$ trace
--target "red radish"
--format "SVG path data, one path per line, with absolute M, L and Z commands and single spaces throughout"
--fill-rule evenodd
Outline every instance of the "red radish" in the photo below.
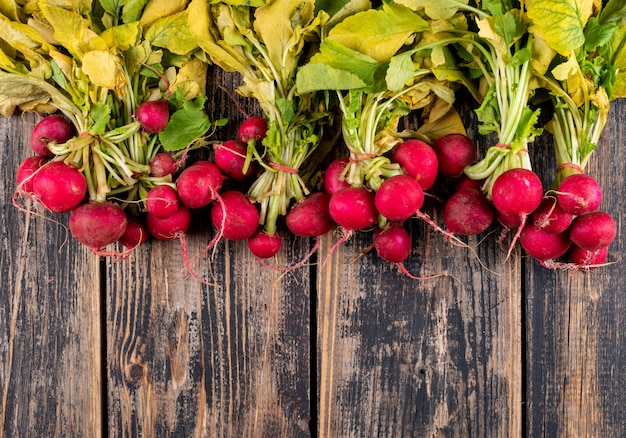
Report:
M 205 160 L 201 160 L 184 169 L 179 175 L 176 181 L 176 185 L 179 199 L 183 204 L 190 208 L 196 209 L 208 205 L 211 201 L 217 197 L 225 177 L 217 166 L 213 163 Z
M 438 161 L 438 171 L 441 175 L 451 177 L 457 177 L 463 174 L 464 168 L 477 160 L 478 154 L 477 149 L 473 141 L 468 137 L 462 134 L 448 134 L 436 140 L 433 144 L 433 148 L 436 153 Z
M 69 220 L 69 229 L 74 238 L 83 244 L 95 250 L 97 250 L 115 242 L 123 236 L 127 226 L 128 220 L 125 212 L 119 205 L 109 202 L 95 202 L 91 202 L 85 203 L 72 210 Z
M 601 211 L 596 211 L 578 216 L 574 219 L 569 229 L 570 238 L 574 244 L 582 248 L 590 251 L 594 251 L 607 246 L 613 241 L 617 233 L 616 223 L 612 216 L 608 213 Z
M 214 146 L 215 155 L 214 156 L 215 163 L 221 170 L 224 173 L 234 180 L 240 181 L 244 180 L 250 176 L 256 171 L 255 166 L 251 165 L 244 171 L 244 166 L 246 161 L 247 147 L 244 143 L 234 140 L 230 140 L 225 142 L 216 144 Z
M 282 244 L 282 238 L 279 232 L 277 232 L 273 235 L 268 234 L 262 229 L 258 229 L 253 235 L 249 237 L 247 241 L 249 249 L 255 256 L 263 259 L 272 257 L 280 251 Z
M 484 184 L 484 180 L 475 180 L 470 178 L 466 176 L 462 176 L 457 182 L 455 186 L 455 192 L 460 190 L 467 189 L 482 190 L 482 185 Z
M 219 229 L 224 237 L 230 240 L 243 240 L 248 238 L 256 232 L 259 225 L 259 213 L 256 207 L 244 193 L 234 190 L 230 190 L 222 193 L 220 202 L 214 203 L 211 209 L 211 219 L 215 227 Z
M 449 231 L 453 233 L 464 235 L 474 235 L 484 231 L 493 223 L 494 213 L 493 206 L 481 191 L 474 189 L 464 189 L 454 193 L 446 203 L 444 210 L 444 221 Z
M 374 224 L 378 218 L 378 212 L 375 205 L 374 195 L 364 187 L 349 187 L 338 190 L 331 197 L 329 205 L 329 212 L 332 218 L 335 222 L 346 230 L 350 231 L 362 229 L 366 228 Z
M 391 160 L 401 166 L 406 174 L 417 180 L 421 187 L 425 191 L 432 187 L 436 180 L 438 171 L 438 159 L 435 150 L 427 143 L 418 139 L 408 139 L 394 149 Z
M 513 214 L 512 215 L 508 214 L 504 214 L 496 210 L 496 216 L 497 220 L 504 228 L 511 229 L 518 228 L 522 223 L 522 219 L 519 215 Z
M 408 175 L 395 175 L 385 180 L 376 192 L 375 197 L 375 204 L 376 208 L 381 215 L 392 221 L 404 221 L 416 213 L 422 207 L 424 200 L 424 196 L 423 191 L 419 183 L 412 177 Z
M 262 117 L 258 116 L 253 116 L 248 118 L 243 122 L 240 125 L 238 129 L 238 140 L 245 144 L 252 140 L 259 141 L 263 139 L 266 135 L 268 128 L 268 124 L 267 120 Z
M 399 222 L 389 222 L 385 228 L 377 228 L 374 233 L 374 246 L 379 257 L 391 263 L 396 263 L 400 264 L 406 260 L 410 254 L 412 247 L 410 235 L 406 229 Z
M 167 125 L 170 117 L 168 104 L 167 100 L 158 100 L 156 101 L 150 101 L 142 103 L 135 109 L 135 116 L 144 130 L 150 133 L 157 133 L 163 130 Z
M 592 266 L 604 264 L 608 256 L 608 247 L 603 247 L 593 251 L 590 251 L 573 244 L 570 249 L 569 257 L 572 263 L 582 268 L 589 267 L 586 269 L 593 269 Z
M 588 175 L 582 174 L 574 174 L 565 178 L 559 185 L 557 192 L 557 198 L 560 205 L 565 211 L 574 215 L 579 215 L 597 210 L 602 200 L 602 191 L 600 186 L 594 178 Z
M 336 224 L 330 215 L 329 209 L 330 197 L 326 192 L 315 192 L 303 199 L 292 207 L 285 217 L 286 225 L 291 232 L 297 236 L 312 237 L 322 236 L 334 228 Z
M 148 239 L 148 231 L 146 227 L 144 222 L 137 217 L 130 217 L 128 221 L 126 229 L 124 233 L 118 240 L 118 242 L 128 249 L 134 248 L 147 241 Z
M 72 124 L 64 117 L 58 114 L 54 114 L 44 118 L 35 125 L 31 134 L 30 141 L 31 148 L 36 155 L 51 157 L 54 155 L 48 148 L 48 143 L 52 142 L 59 143 L 64 143 L 75 136 L 75 130 Z
M 187 232 L 191 222 L 191 213 L 189 208 L 185 205 L 181 204 L 176 212 L 168 217 L 163 219 L 155 216 L 149 213 L 146 214 L 146 227 L 150 235 L 155 238 L 161 240 L 171 240 L 179 238 Z
M 179 204 L 179 200 L 178 195 L 175 189 L 168 185 L 162 184 L 163 185 L 158 185 L 149 190 L 145 199 L 146 211 L 161 219 L 166 218 L 177 211 Z
M 543 190 L 541 181 L 537 175 L 532 171 L 524 168 L 514 168 L 506 171 L 499 176 L 494 182 L 492 192 L 492 198 L 495 208 L 500 212 L 506 215 L 515 215 L 523 217 L 533 212 L 540 204 L 543 198 Z
M 31 156 L 22 161 L 18 167 L 16 173 L 16 181 L 18 185 L 18 192 L 27 193 L 33 193 L 33 181 L 34 175 L 42 166 L 48 162 L 48 158 L 46 157 L 35 155 L 36 156 Z
M 338 189 L 350 187 L 350 184 L 344 179 L 342 175 L 347 166 L 349 165 L 350 161 L 348 157 L 341 157 L 332 161 L 325 169 L 323 181 L 324 187 L 324 192 L 332 196 Z
M 569 227 L 574 217 L 573 215 L 563 210 L 562 208 L 555 198 L 551 197 L 544 197 L 538 208 L 533 211 L 534 225 L 545 230 L 547 232 L 557 234 L 566 231 Z
M 532 225 L 524 227 L 520 236 L 520 243 L 523 249 L 532 257 L 538 260 L 549 260 L 558 258 L 565 254 L 568 250 L 571 244 L 570 240 L 566 232 L 558 234 L 550 233 L 541 228 Z
M 40 200 L 44 206 L 54 213 L 64 213 L 71 210 L 83 202 L 87 192 L 87 184 L 84 175 L 74 166 L 65 163 L 61 161 L 54 161 L 46 164 L 37 172 L 33 178 L 33 192 L 36 198 Z
M 177 164 L 175 158 L 171 155 L 162 151 L 149 161 L 150 171 L 151 176 L 156 177 L 162 177 L 175 174 L 177 170 Z

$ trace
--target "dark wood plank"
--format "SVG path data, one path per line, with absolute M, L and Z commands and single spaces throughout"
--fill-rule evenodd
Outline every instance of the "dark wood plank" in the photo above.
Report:
M 527 300 L 527 380 L 526 403 L 528 412 L 526 421 L 529 436 L 624 436 L 626 432 L 626 421 L 623 415 L 623 409 L 626 399 L 621 383 L 626 379 L 626 345 L 623 335 L 625 305 L 623 258 L 625 243 L 622 227 L 624 223 L 624 193 L 626 189 L 623 145 L 626 140 L 624 117 L 626 102 L 618 101 L 613 104 L 603 138 L 586 171 L 599 180 L 604 192 L 601 208 L 613 214 L 618 225 L 618 236 L 611 246 L 609 260 L 617 263 L 588 273 L 578 272 L 556 272 L 545 270 L 532 261 L 526 262 Z
M 245 242 L 221 242 L 215 251 L 192 266 L 207 284 L 190 277 L 181 279 L 180 274 L 184 267 L 179 244 L 175 242 L 153 242 L 123 262 L 111 265 L 108 275 L 107 307 L 108 339 L 107 365 L 109 373 L 108 404 L 110 419 L 109 427 L 111 436 L 239 436 L 243 437 L 310 436 L 310 273 L 307 266 L 287 273 L 263 267 L 250 255 Z M 231 119 L 227 128 L 216 133 L 213 138 L 225 140 L 233 137 L 237 124 L 244 116 L 217 84 L 233 90 L 239 77 L 211 70 L 209 77 L 210 114 Z M 212 236 L 208 209 L 195 211 L 194 224 L 187 239 L 187 249 L 191 258 L 202 251 Z M 273 263 L 280 267 L 305 257 L 310 243 L 290 237 Z M 247 102 L 241 102 L 248 112 L 255 114 Z
M 20 160 L 30 155 L 29 132 L 35 121 L 33 114 L 0 120 L 0 160 L 3 164 L 0 179 L 2 238 L 0 254 L 0 391 L 0 436 L 99 437 L 102 431 L 101 305 L 98 257 L 76 243 L 67 235 L 67 215 L 46 215 L 40 207 L 34 207 L 30 213 L 21 212 L 11 204 L 15 188 L 14 175 Z
M 413 274 L 421 276 L 447 275 L 438 279 L 414 280 L 401 276 L 395 267 L 384 264 L 373 254 L 369 254 L 356 263 L 350 263 L 370 243 L 371 235 L 360 234 L 336 251 L 322 271 L 318 281 L 318 388 L 320 436 L 519 436 L 522 428 L 521 356 L 520 265 L 516 257 L 504 263 L 502 254 L 492 240 L 481 245 L 477 253 L 483 262 L 497 269 L 497 274 L 488 271 L 464 248 L 452 247 L 438 234 L 420 222 L 414 221 L 411 226 L 415 248 L 406 266 Z M 325 239 L 322 252 L 329 250 L 335 239 Z M 475 237 L 468 242 L 477 245 Z

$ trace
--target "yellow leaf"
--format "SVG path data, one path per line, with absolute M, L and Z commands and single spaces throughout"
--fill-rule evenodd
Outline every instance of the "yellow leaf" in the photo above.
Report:
M 187 5 L 188 0 L 149 0 L 144 9 L 140 21 L 142 26 L 146 27 L 161 18 L 169 16 L 184 10 Z
M 579 71 L 578 63 L 574 54 L 572 54 L 567 61 L 558 65 L 552 70 L 552 74 L 554 78 L 560 81 L 566 81 L 571 77 L 577 75 Z
M 170 86 L 170 91 L 175 92 L 178 88 L 182 89 L 187 100 L 193 100 L 200 94 L 204 94 L 206 90 L 207 68 L 207 64 L 199 59 L 195 58 L 181 66 L 175 79 Z
M 112 90 L 118 88 L 118 82 L 123 74 L 118 58 L 108 51 L 91 51 L 84 54 L 82 62 L 82 70 L 94 84 Z
M 116 48 L 122 51 L 125 51 L 136 45 L 140 38 L 141 32 L 139 22 L 133 22 L 129 23 L 110 27 L 100 34 L 100 36 L 106 43 L 109 48 L 112 49 Z

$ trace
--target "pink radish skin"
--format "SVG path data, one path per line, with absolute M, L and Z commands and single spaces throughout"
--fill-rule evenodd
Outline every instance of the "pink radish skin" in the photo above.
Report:
M 54 155 L 48 148 L 48 142 L 62 143 L 66 142 L 75 136 L 75 130 L 72 124 L 64 117 L 58 114 L 54 114 L 44 118 L 35 125 L 31 134 L 30 141 L 31 148 L 36 155 L 50 157 Z
M 259 213 L 256 207 L 244 193 L 234 190 L 226 191 L 221 194 L 221 202 L 215 202 L 211 209 L 211 219 L 215 227 L 219 230 L 224 237 L 230 240 L 243 240 L 248 238 L 256 232 L 259 225 Z
M 123 236 L 128 224 L 128 220 L 125 212 L 119 205 L 108 202 L 89 202 L 83 204 L 72 210 L 69 220 L 69 228 L 71 233 L 77 241 L 95 250 L 105 247 L 110 244 L 115 242 Z
M 464 189 L 454 193 L 446 203 L 444 210 L 444 222 L 449 231 L 456 234 L 467 235 L 473 235 L 478 234 L 486 230 L 493 223 L 494 213 L 493 206 L 484 194 L 478 190 L 474 189 Z
M 347 187 L 339 190 L 332 195 L 329 204 L 329 212 L 333 220 L 347 231 L 351 231 L 363 229 L 372 226 L 378 218 L 378 212 L 375 205 L 374 195 L 363 187 Z
M 564 211 L 555 198 L 551 197 L 545 197 L 542 201 L 538 208 L 534 210 L 532 214 L 535 226 L 541 228 L 549 233 L 558 234 L 567 230 L 572 222 L 574 216 L 568 212 Z
M 332 196 L 335 192 L 342 188 L 350 187 L 350 184 L 342 178 L 342 174 L 350 162 L 348 157 L 341 157 L 334 160 L 326 167 L 323 180 L 324 190 L 326 193 Z
M 514 168 L 506 171 L 499 176 L 494 183 L 492 191 L 492 198 L 495 208 L 500 212 L 506 215 L 515 215 L 522 217 L 531 213 L 539 206 L 543 198 L 543 189 L 541 181 L 537 175 L 530 170 L 522 168 Z
M 410 139 L 397 146 L 392 155 L 391 160 L 400 165 L 406 174 L 417 180 L 424 191 L 430 189 L 434 184 L 436 180 L 438 172 L 438 159 L 435 150 L 427 143 L 418 139 Z
M 268 234 L 262 229 L 258 229 L 253 235 L 248 238 L 248 247 L 254 256 L 264 259 L 275 256 L 280 250 L 282 246 L 282 237 L 278 231 L 273 235 Z
M 523 249 L 532 257 L 541 261 L 555 259 L 565 254 L 568 250 L 571 244 L 570 240 L 567 233 L 554 234 L 532 225 L 524 227 L 520 236 L 520 243 Z
M 16 171 L 16 180 L 18 187 L 18 191 L 24 193 L 33 193 L 33 176 L 42 166 L 48 162 L 48 158 L 46 157 L 36 155 L 27 158 L 21 162 Z
M 167 153 L 161 152 L 156 155 L 149 163 L 151 176 L 156 177 L 164 177 L 170 175 L 174 175 L 177 170 L 177 164 L 175 158 L 171 155 Z
M 222 172 L 234 180 L 242 181 L 254 174 L 256 170 L 256 167 L 253 162 L 244 173 L 243 169 L 246 160 L 247 146 L 242 142 L 234 140 L 230 140 L 213 146 L 215 152 L 214 156 L 215 164 L 219 167 Z
M 126 248 L 131 249 L 136 247 L 147 241 L 149 236 L 148 231 L 143 221 L 136 217 L 133 217 L 128 219 L 127 227 L 124 233 L 117 241 Z
M 433 144 L 433 148 L 436 153 L 438 161 L 438 170 L 439 174 L 449 177 L 458 177 L 462 175 L 465 167 L 475 162 L 478 156 L 477 148 L 472 140 L 463 134 L 448 134 L 437 139 Z
M 162 185 L 154 186 L 147 194 L 145 201 L 146 211 L 161 219 L 167 218 L 177 211 L 179 204 L 178 194 L 175 189 L 168 185 Z
M 54 161 L 46 164 L 37 172 L 33 178 L 33 192 L 36 198 L 49 210 L 54 213 L 64 213 L 69 211 L 78 206 L 85 198 L 87 191 L 87 185 L 85 177 L 76 167 L 66 164 L 61 161 Z
M 570 249 L 569 257 L 572 263 L 586 269 L 594 269 L 594 265 L 600 265 L 606 262 L 608 255 L 608 247 L 603 247 L 594 251 L 590 251 L 573 244 Z
M 303 199 L 292 207 L 285 217 L 286 225 L 291 232 L 297 236 L 310 237 L 315 237 L 323 235 L 332 230 L 336 225 L 329 212 L 330 196 L 324 192 L 315 192 Z
M 508 229 L 513 229 L 519 227 L 522 223 L 522 219 L 519 215 L 513 214 L 515 215 L 507 215 L 500 212 L 496 210 L 495 214 L 498 222 L 504 227 Z
M 404 221 L 413 215 L 422 207 L 424 200 L 424 196 L 423 191 L 419 183 L 412 177 L 408 175 L 396 175 L 384 181 L 376 192 L 375 197 L 375 206 L 379 213 L 391 221 Z
M 374 233 L 374 246 L 379 257 L 391 263 L 396 263 L 400 264 L 406 260 L 410 254 L 411 250 L 411 240 L 410 235 L 406 229 L 398 222 L 390 222 L 386 228 L 377 228 Z
M 582 174 L 574 174 L 565 178 L 560 184 L 557 190 L 557 198 L 560 205 L 564 211 L 574 215 L 579 215 L 595 211 L 599 208 L 602 198 L 602 191 L 600 186 L 594 178 L 588 175 Z
M 578 216 L 574 219 L 569 229 L 570 238 L 574 244 L 589 251 L 595 251 L 603 247 L 608 247 L 611 242 L 615 239 L 617 232 L 616 223 L 612 216 L 608 213 L 601 211 L 596 211 Z
M 167 100 L 160 100 L 156 101 L 150 101 L 142 103 L 136 108 L 135 115 L 140 124 L 144 130 L 150 133 L 157 133 L 163 130 L 167 125 L 170 117 L 168 104 Z
M 238 129 L 238 137 L 241 142 L 245 144 L 252 140 L 259 141 L 263 139 L 266 135 L 268 128 L 268 124 L 267 120 L 262 117 L 258 116 L 252 116 L 247 119 L 241 123 Z
M 176 180 L 176 184 L 179 200 L 188 207 L 194 209 L 200 208 L 210 204 L 218 195 L 225 177 L 219 168 L 214 163 L 203 160 L 196 162 L 182 171 Z
M 149 213 L 146 214 L 146 228 L 151 236 L 159 240 L 171 240 L 178 239 L 186 233 L 191 223 L 191 214 L 190 209 L 186 206 L 181 204 L 175 213 L 163 219 L 155 216 Z

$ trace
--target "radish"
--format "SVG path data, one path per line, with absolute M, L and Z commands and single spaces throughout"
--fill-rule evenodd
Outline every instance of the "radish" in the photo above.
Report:
M 148 101 L 140 104 L 135 111 L 135 115 L 142 128 L 149 133 L 157 133 L 163 130 L 168 124 L 170 115 L 169 112 L 169 105 L 167 100 L 161 99 L 163 100 L 152 101 Z
M 541 181 L 537 175 L 532 171 L 524 168 L 514 168 L 506 171 L 499 176 L 495 181 L 493 185 L 492 198 L 495 208 L 500 212 L 506 215 L 516 215 L 522 218 L 533 212 L 540 204 L 543 198 L 543 189 Z
M 395 175 L 385 180 L 376 192 L 375 197 L 375 206 L 379 213 L 386 218 L 392 221 L 404 221 L 416 213 L 422 207 L 424 200 L 424 196 L 423 191 L 419 183 L 412 177 L 408 175 Z
M 341 189 L 334 193 L 331 197 L 329 205 L 329 212 L 333 220 L 339 225 L 348 231 L 358 230 L 366 228 L 374 224 L 378 217 L 378 212 L 376 208 L 374 195 L 364 187 L 349 187 Z
M 222 192 L 220 201 L 213 204 L 211 211 L 211 219 L 215 227 L 219 229 L 222 235 L 229 240 L 243 240 L 248 238 L 256 232 L 259 225 L 259 213 L 256 207 L 244 193 L 234 190 Z
M 30 143 L 33 152 L 37 155 L 48 157 L 54 156 L 54 153 L 49 150 L 48 143 L 52 142 L 59 143 L 64 143 L 75 136 L 75 129 L 68 119 L 58 114 L 54 114 L 44 118 L 35 125 L 31 134 Z
M 145 204 L 147 212 L 148 212 L 159 218 L 164 219 L 175 213 L 179 205 L 179 200 L 178 195 L 175 189 L 168 185 L 162 184 L 163 185 L 158 185 L 149 190 L 145 198 Z
M 285 218 L 288 229 L 294 234 L 298 236 L 311 237 L 317 237 L 325 234 L 334 228 L 336 224 L 332 218 L 329 211 L 329 207 L 331 196 L 324 192 L 315 192 L 304 198 L 292 207 Z
M 324 191 L 332 196 L 338 189 L 350 187 L 350 185 L 344 177 L 344 172 L 350 163 L 349 157 L 341 157 L 334 160 L 326 167 L 323 179 Z
M 478 156 L 477 148 L 472 140 L 468 136 L 461 134 L 456 133 L 445 135 L 437 139 L 433 144 L 433 148 L 436 153 L 438 161 L 438 171 L 440 175 L 451 177 L 457 177 L 462 175 L 464 168 L 477 160 Z
M 504 228 L 508 229 L 512 229 L 520 227 L 522 223 L 522 219 L 519 215 L 515 214 L 504 214 L 496 210 L 496 219 Z
M 582 248 L 590 251 L 594 251 L 607 246 L 613 241 L 617 233 L 617 229 L 615 221 L 609 213 L 602 211 L 596 211 L 578 216 L 574 219 L 569 229 L 570 238 L 574 244 Z
M 485 180 L 477 180 L 470 178 L 466 176 L 462 176 L 456 183 L 454 190 L 456 192 L 464 189 L 468 189 L 481 190 Z
M 63 213 L 71 210 L 83 202 L 87 192 L 87 184 L 84 175 L 74 166 L 65 163 L 61 161 L 54 161 L 46 164 L 37 172 L 33 178 L 33 192 L 36 198 L 47 208 L 54 213 Z
M 246 144 L 236 140 L 230 140 L 222 143 L 218 143 L 214 145 L 214 157 L 215 163 L 220 169 L 224 173 L 234 180 L 241 181 L 254 174 L 256 170 L 255 166 L 249 165 L 244 169 L 246 165 L 246 159 L 247 149 Z
M 282 246 L 282 236 L 278 231 L 273 235 L 269 235 L 261 227 L 251 236 L 247 239 L 248 246 L 253 255 L 263 259 L 272 257 L 278 253 Z
M 484 231 L 493 223 L 494 213 L 493 206 L 481 191 L 474 189 L 464 189 L 454 193 L 445 204 L 444 211 L 444 221 L 449 231 L 453 233 L 464 235 L 474 235 Z
M 183 204 L 180 204 L 178 210 L 174 213 L 166 218 L 159 218 L 150 213 L 146 213 L 146 227 L 150 235 L 159 240 L 172 240 L 182 237 L 187 231 L 191 222 L 191 213 L 189 208 Z
M 570 260 L 578 267 L 585 269 L 592 269 L 598 265 L 604 264 L 608 256 L 608 247 L 603 247 L 592 251 L 584 249 L 574 244 L 570 248 L 569 256 Z
M 585 174 L 573 174 L 563 179 L 557 190 L 557 198 L 560 205 L 565 211 L 574 215 L 579 215 L 597 210 L 602 200 L 602 191 L 600 186 L 594 178 Z
M 438 171 L 438 161 L 437 154 L 431 145 L 421 140 L 417 139 L 410 139 L 405 141 L 395 148 L 392 154 L 391 160 L 400 165 L 406 174 L 417 180 L 421 187 L 425 191 L 432 187 L 436 180 Z
M 571 244 L 570 240 L 567 233 L 561 233 L 557 234 L 548 232 L 544 229 L 533 225 L 524 227 L 520 235 L 520 243 L 523 249 L 532 257 L 541 261 L 555 259 L 565 254 L 568 250 Z
M 125 232 L 118 240 L 118 242 L 127 248 L 131 249 L 136 247 L 148 240 L 148 231 L 143 221 L 137 217 L 133 217 L 128 219 L 128 221 Z
M 176 181 L 176 185 L 179 199 L 183 204 L 190 208 L 196 209 L 208 205 L 211 201 L 217 197 L 225 177 L 217 166 L 213 163 L 205 160 L 201 160 L 184 169 L 179 175 Z
M 268 127 L 268 123 L 266 119 L 262 117 L 258 116 L 253 116 L 248 118 L 239 125 L 238 132 L 238 138 L 241 143 L 248 144 L 252 140 L 259 141 L 265 138 Z
M 115 242 L 123 236 L 126 230 L 128 221 L 126 214 L 122 208 L 118 205 L 110 202 L 97 202 L 94 201 L 85 203 L 72 210 L 69 220 L 69 228 L 71 233 L 77 241 L 95 250 L 97 250 Z
M 17 191 L 23 193 L 33 193 L 33 179 L 34 175 L 42 166 L 48 162 L 48 158 L 43 156 L 35 155 L 36 156 L 31 156 L 22 161 L 18 167 L 16 173 L 16 180 L 18 187 Z
M 389 222 L 385 228 L 377 228 L 374 233 L 374 246 L 379 257 L 391 263 L 401 264 L 407 259 L 410 254 L 412 245 L 410 235 L 406 229 L 399 222 Z
M 156 177 L 162 177 L 175 174 L 177 170 L 177 164 L 175 159 L 172 155 L 162 152 L 157 154 L 149 161 L 150 171 L 151 176 Z
M 532 214 L 534 221 L 534 225 L 545 230 L 547 232 L 557 234 L 566 231 L 569 227 L 574 217 L 573 215 L 563 210 L 563 209 L 554 197 L 544 197 L 538 208 L 534 210 Z

